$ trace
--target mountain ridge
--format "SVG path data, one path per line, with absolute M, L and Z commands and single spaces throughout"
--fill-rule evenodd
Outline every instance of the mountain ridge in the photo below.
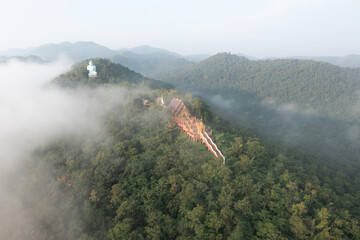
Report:
M 187 58 L 196 58 L 197 60 L 205 58 L 209 56 L 205 54 L 191 55 L 187 56 L 171 51 L 162 48 L 158 48 L 147 45 L 142 45 L 135 47 L 131 48 L 111 49 L 99 44 L 92 41 L 78 41 L 73 43 L 66 41 L 61 43 L 50 43 L 38 46 L 39 47 L 33 47 L 22 49 L 11 49 L 1 52 L 0 51 L 0 55 L 7 56 L 20 56 L 35 55 L 45 59 L 46 60 L 52 60 L 56 59 L 55 53 L 58 55 L 64 54 L 68 54 L 70 58 L 76 61 L 81 61 L 90 58 L 102 57 L 103 58 L 121 54 L 124 52 L 131 52 L 140 55 L 144 55 L 156 53 L 162 53 L 162 54 L 186 59 Z M 85 51 L 89 51 L 86 56 Z M 83 55 L 78 56 L 79 52 Z
M 104 58 L 117 55 L 121 55 L 125 52 L 131 52 L 140 55 L 145 55 L 151 53 L 162 53 L 171 56 L 182 58 L 188 61 L 197 63 L 211 56 L 208 54 L 184 55 L 161 48 L 152 47 L 149 45 L 142 45 L 131 48 L 111 49 L 91 41 L 78 41 L 73 43 L 66 41 L 61 43 L 50 43 L 38 46 L 39 47 L 33 47 L 22 49 L 11 49 L 1 52 L 0 55 L 7 56 L 22 56 L 35 55 L 47 60 L 54 60 L 59 54 L 63 53 L 68 54 L 69 57 L 75 61 L 81 61 L 90 58 L 100 57 Z M 351 54 L 344 56 L 293 56 L 277 58 L 279 57 L 267 57 L 263 59 L 240 53 L 236 53 L 236 55 L 245 57 L 251 60 L 282 59 L 301 59 L 319 61 L 327 62 L 338 66 L 356 68 L 360 67 L 360 55 L 356 54 Z M 79 50 L 75 47 L 86 48 L 87 53 L 83 52 L 80 55 L 72 54 Z M 61 47 L 69 49 L 66 51 L 61 51 Z M 92 48 L 96 48 L 95 52 Z M 47 54 L 46 51 L 50 51 Z
M 133 48 L 129 48 L 117 50 L 113 50 L 93 42 L 87 42 L 81 41 L 76 43 L 65 42 L 58 44 L 48 44 L 33 48 L 12 50 L 1 54 L 12 56 L 14 55 L 19 56 L 36 55 L 47 61 L 54 61 L 60 56 L 66 56 L 75 62 L 77 62 L 92 58 L 107 58 L 112 59 L 115 63 L 119 63 L 133 70 L 149 77 L 158 77 L 170 71 L 176 71 L 185 66 L 193 64 L 193 62 L 186 59 L 194 59 L 198 61 L 203 59 L 206 55 L 189 56 L 189 58 L 173 52 L 164 49 L 152 47 L 148 45 L 145 45 Z
M 354 54 L 349 54 L 351 55 L 341 56 L 304 56 L 290 57 L 288 58 L 299 59 L 306 59 L 310 60 L 327 62 L 331 64 L 343 67 L 360 68 L 360 55 Z
M 341 118 L 346 115 L 347 119 L 357 117 L 357 113 L 353 111 L 352 107 L 356 102 L 358 96 L 356 91 L 360 89 L 360 82 L 357 81 L 360 77 L 360 69 L 346 68 L 342 68 L 328 63 L 309 60 L 289 59 L 280 59 L 251 61 L 246 58 L 227 53 L 220 53 L 209 58 L 195 65 L 186 68 L 174 74 L 170 74 L 163 78 L 163 80 L 181 85 L 182 84 L 190 86 L 196 89 L 209 90 L 243 90 L 251 92 L 262 98 L 271 97 L 280 103 L 287 104 L 295 103 L 304 108 L 313 109 Z

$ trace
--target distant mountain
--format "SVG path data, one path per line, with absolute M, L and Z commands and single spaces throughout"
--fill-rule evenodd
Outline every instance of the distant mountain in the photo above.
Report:
M 129 52 L 139 55 L 143 56 L 146 55 L 150 55 L 154 56 L 155 54 L 158 56 L 165 57 L 169 57 L 171 56 L 184 59 L 191 62 L 199 62 L 211 56 L 211 55 L 206 54 L 188 55 L 181 55 L 177 53 L 171 51 L 165 50 L 167 49 L 156 48 L 146 45 L 142 46 L 141 46 L 133 48 L 124 48 L 119 50 L 120 55 L 123 55 Z
M 146 76 L 151 77 L 158 78 L 170 72 L 176 72 L 187 66 L 193 65 L 194 63 L 178 57 L 164 53 L 150 53 L 142 55 L 136 54 L 132 52 L 122 52 L 122 54 L 113 56 L 109 59 L 115 63 L 119 63 L 145 75 Z
M 123 48 L 118 51 L 121 55 L 124 52 L 129 52 L 134 53 L 140 55 L 144 55 L 157 53 L 161 53 L 181 58 L 184 57 L 179 54 L 165 49 L 157 48 L 152 47 L 148 45 L 142 45 L 144 46 L 140 46 L 132 48 Z
M 344 119 L 352 118 L 358 115 L 354 108 L 358 98 L 358 90 L 360 90 L 360 69 L 341 68 L 327 63 L 307 60 L 294 60 L 290 59 L 272 60 L 251 61 L 245 58 L 230 54 L 222 53 L 209 58 L 193 66 L 187 68 L 175 74 L 166 77 L 162 80 L 178 84 L 182 84 L 194 89 L 221 91 L 247 91 L 260 97 L 270 97 L 280 103 L 294 103 L 304 108 L 311 108 Z
M 131 70 L 126 67 L 120 64 L 112 63 L 109 59 L 96 58 L 92 60 L 96 67 L 98 77 L 94 78 L 89 78 L 87 69 L 88 61 L 86 60 L 76 64 L 73 66 L 72 70 L 55 78 L 53 82 L 63 87 L 70 87 L 70 88 L 87 85 L 88 86 L 107 85 L 112 84 L 129 86 L 136 85 L 142 83 L 152 88 L 168 88 L 172 86 L 168 84 L 157 80 L 156 80 L 145 77 L 138 73 Z
M 360 55 L 352 54 L 354 55 L 343 56 L 345 57 L 329 56 L 322 56 L 318 57 L 314 56 L 313 57 L 307 56 L 303 56 L 291 57 L 294 59 L 305 59 L 310 60 L 321 61 L 326 62 L 343 67 L 349 67 L 356 68 L 360 67 Z
M 4 53 L 4 55 L 9 56 L 22 56 L 35 55 L 47 60 L 51 61 L 56 59 L 60 55 L 64 55 L 70 58 L 76 62 L 81 61 L 85 59 L 91 58 L 100 57 L 106 58 L 116 54 L 117 52 L 115 51 L 100 45 L 93 42 L 80 42 L 72 43 L 68 42 L 64 42 L 60 44 L 48 44 L 33 48 L 25 49 L 16 49 L 10 50 Z
M 161 48 L 156 48 L 146 45 L 133 48 L 125 48 L 118 50 L 113 50 L 92 42 L 77 42 L 75 43 L 66 42 L 59 44 L 48 44 L 38 47 L 26 49 L 13 49 L 3 53 L 3 60 L 10 56 L 24 56 L 35 55 L 47 61 L 53 61 L 59 56 L 63 55 L 68 57 L 75 62 L 79 62 L 91 58 L 108 58 L 129 68 L 146 76 L 158 78 L 170 72 L 176 72 L 185 67 L 193 64 L 208 57 L 208 55 L 195 55 L 187 57 Z

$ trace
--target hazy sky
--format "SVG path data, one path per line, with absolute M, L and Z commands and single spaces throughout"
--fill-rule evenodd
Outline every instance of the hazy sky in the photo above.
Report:
M 224 0 L 220 1 L 210 0 L 137 0 L 133 1 L 115 0 L 104 0 L 100 1 L 86 0 L 0 0 L 0 52 L 10 48 L 23 48 L 37 46 L 48 43 L 59 43 L 65 41 L 93 41 L 113 49 L 143 45 L 148 45 L 164 48 L 184 54 L 194 54 L 205 53 L 212 54 L 223 51 L 252 55 L 257 57 L 307 55 L 335 55 L 360 54 L 360 0 Z

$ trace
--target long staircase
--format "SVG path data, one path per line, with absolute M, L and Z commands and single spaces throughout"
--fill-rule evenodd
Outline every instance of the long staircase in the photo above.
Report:
M 174 98 L 169 105 L 168 108 L 173 114 L 173 119 L 182 130 L 187 133 L 188 136 L 195 142 L 201 140 L 207 147 L 209 151 L 213 153 L 217 157 L 221 157 L 223 160 L 223 164 L 225 164 L 225 158 L 221 152 L 213 141 L 210 137 L 211 133 L 206 132 L 204 123 L 195 117 L 191 116 L 189 112 L 184 103 L 180 99 Z
M 215 156 L 221 156 L 223 160 L 223 164 L 225 164 L 225 158 L 221 152 L 218 148 L 217 146 L 210 137 L 206 131 L 205 130 L 204 134 L 201 134 L 204 139 L 209 143 L 211 147 L 213 152 L 215 152 Z

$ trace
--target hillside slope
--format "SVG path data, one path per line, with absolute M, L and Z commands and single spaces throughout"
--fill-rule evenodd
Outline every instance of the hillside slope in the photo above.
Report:
M 333 169 L 343 168 L 345 162 L 359 166 L 360 150 L 360 126 L 358 122 L 360 117 L 358 109 L 359 69 L 342 68 L 328 64 L 306 60 L 280 60 L 250 61 L 244 58 L 224 53 L 212 57 L 193 66 L 188 67 L 180 72 L 163 78 L 164 81 L 171 82 L 175 85 L 200 96 L 212 105 L 212 110 L 234 124 L 251 132 L 256 136 L 267 139 L 276 146 L 285 149 L 294 147 L 310 154 L 315 155 L 330 164 L 334 164 Z
M 270 147 L 224 121 L 218 116 L 213 114 L 205 103 L 189 94 L 171 90 L 149 90 L 126 102 L 117 102 L 103 120 L 104 135 L 95 137 L 90 135 L 60 136 L 35 151 L 29 161 L 24 165 L 22 177 L 8 183 L 12 190 L 23 196 L 25 209 L 9 219 L 20 219 L 24 216 L 31 216 L 32 228 L 26 225 L 13 231 L 6 239 L 185 239 L 354 239 L 360 238 L 360 228 L 358 220 L 360 216 L 359 191 L 360 179 L 357 173 L 330 170 L 323 161 L 294 150 L 282 152 Z M 175 126 L 167 109 L 155 104 L 147 107 L 142 104 L 144 98 L 152 102 L 163 93 L 167 105 L 174 96 L 183 99 L 192 114 L 203 120 L 209 129 L 213 131 L 213 139 L 227 158 L 226 165 L 212 155 L 203 144 L 193 142 Z M 115 79 L 114 83 L 124 86 L 122 79 L 125 73 L 135 79 L 127 90 L 142 86 L 140 75 L 103 59 L 94 59 L 101 75 L 106 76 L 105 80 Z M 85 61 L 54 81 L 62 84 L 65 78 L 85 86 L 106 88 L 102 82 L 84 81 Z
M 88 139 L 78 140 L 63 138 L 57 140 L 37 151 L 34 161 L 26 165 L 28 174 L 23 180 L 31 179 L 21 193 L 33 197 L 27 201 L 31 208 L 27 210 L 30 214 L 36 214 L 36 228 L 26 239 L 47 239 L 51 238 L 82 239 L 186 239 L 190 238 L 209 239 L 256 239 L 281 238 L 323 239 L 328 237 L 347 239 L 359 237 L 358 224 L 359 208 L 357 198 L 359 193 L 350 176 L 330 170 L 314 159 L 310 163 L 289 155 L 279 155 L 263 146 L 257 139 L 250 138 L 218 119 L 211 124 L 215 140 L 227 158 L 227 165 L 223 165 L 219 159 L 214 157 L 202 143 L 194 144 L 183 134 L 172 125 L 166 109 L 153 107 L 148 109 L 135 102 L 115 109 L 105 121 L 107 132 L 106 139 L 94 141 Z M 211 116 L 202 103 L 188 98 L 188 104 L 194 112 L 206 113 L 200 117 Z M 41 194 L 34 196 L 30 192 L 39 192 L 39 187 Z M 15 237 L 19 237 L 24 229 L 20 229 Z
M 221 53 L 214 56 L 191 67 L 185 69 L 178 73 L 166 76 L 162 80 L 200 90 L 213 91 L 219 92 L 224 91 L 245 91 L 263 98 L 271 98 L 278 103 L 291 103 L 296 104 L 305 109 L 311 109 L 342 119 L 355 119 L 359 117 L 359 111 L 353 111 L 358 102 L 358 91 L 360 88 L 360 69 L 356 69 L 342 68 L 325 63 L 306 60 L 274 60 L 250 61 L 242 57 L 225 53 Z

